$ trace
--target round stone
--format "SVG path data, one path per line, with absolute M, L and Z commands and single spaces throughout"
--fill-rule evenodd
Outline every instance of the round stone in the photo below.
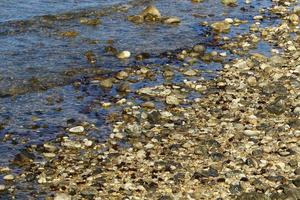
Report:
M 84 127 L 82 126 L 75 126 L 77 127 L 70 128 L 69 131 L 71 133 L 80 133 L 84 132 Z
M 2 178 L 7 181 L 11 181 L 14 180 L 15 176 L 14 178 L 14 175 L 10 174 L 8 175 L 6 175 Z
M 174 95 L 170 95 L 166 97 L 166 103 L 170 105 L 179 105 L 180 103 L 179 99 Z
M 122 59 L 126 59 L 130 57 L 131 55 L 132 54 L 128 51 L 122 51 L 117 54 L 117 58 Z

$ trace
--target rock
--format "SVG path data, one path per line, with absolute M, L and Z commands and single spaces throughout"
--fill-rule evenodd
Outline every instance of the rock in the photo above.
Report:
M 291 14 L 289 17 L 289 21 L 294 25 L 298 25 L 299 23 L 299 16 L 296 14 Z
M 36 181 L 40 184 L 44 184 L 47 183 L 46 176 L 44 173 L 40 174 L 38 177 L 38 181 Z
M 44 157 L 49 158 L 53 158 L 57 155 L 54 153 L 43 153 Z
M 85 18 L 81 18 L 80 21 L 81 24 L 92 26 L 96 26 L 100 24 L 101 22 L 101 20 L 99 19 L 93 19 Z
M 296 187 L 300 187 L 300 177 L 297 178 L 292 181 L 293 183 Z
M 94 199 L 95 197 L 98 193 L 97 189 L 94 187 L 90 187 L 92 186 L 85 188 L 81 191 L 81 194 L 84 198 L 89 199 Z
M 53 152 L 57 151 L 57 148 L 53 145 L 45 143 L 44 145 L 43 143 L 43 146 L 47 152 Z
M 161 18 L 161 14 L 160 11 L 154 6 L 153 5 L 146 7 L 140 14 L 140 16 L 146 17 L 148 15 L 154 16 L 158 18 Z
M 253 136 L 257 136 L 261 134 L 261 132 L 260 131 L 252 130 L 245 130 L 244 133 L 246 136 L 251 136 L 249 137 Z
M 252 85 L 252 87 L 257 85 L 257 81 L 255 77 L 253 76 L 247 78 L 247 82 L 251 87 Z
M 275 101 L 270 103 L 267 107 L 267 109 L 270 113 L 278 115 L 283 114 L 285 111 L 284 101 L 282 100 L 277 100 Z
M 100 81 L 100 85 L 105 88 L 111 88 L 113 85 L 113 79 L 109 78 L 105 79 Z
M 298 168 L 293 172 L 297 175 L 300 175 L 300 168 Z
M 14 165 L 23 166 L 31 164 L 34 158 L 34 155 L 33 154 L 26 151 L 22 151 L 24 152 L 19 153 L 15 156 L 13 161 L 12 162 Z
M 147 101 L 149 102 L 144 102 L 142 105 L 142 107 L 151 109 L 154 108 L 155 108 L 155 104 L 153 102 Z
M 59 34 L 63 37 L 73 38 L 79 35 L 79 33 L 75 31 L 65 31 L 67 32 L 62 32 Z
M 135 23 L 139 24 L 144 22 L 144 17 L 140 15 L 136 15 L 132 16 L 129 16 L 128 19 L 130 21 L 134 23 Z
M 170 105 L 179 105 L 180 103 L 179 99 L 174 95 L 170 95 L 166 97 L 166 103 Z
M 237 0 L 221 0 L 221 4 L 222 3 L 227 6 L 232 6 L 236 4 L 237 2 Z
M 300 114 L 300 107 L 299 106 L 294 109 L 294 113 L 299 114 Z
M 5 185 L 0 185 L 0 192 L 5 190 L 6 189 Z
M 73 127 L 69 129 L 69 132 L 72 133 L 80 133 L 84 132 L 84 127 L 82 126 L 75 126 L 77 127 Z
M 167 18 L 163 19 L 163 23 L 168 24 L 179 24 L 181 22 L 179 18 L 177 17 L 165 17 Z
M 140 126 L 136 123 L 132 124 L 128 124 L 126 129 L 125 130 L 129 135 L 130 137 L 134 137 L 136 138 L 141 136 L 142 130 Z
M 129 76 L 127 72 L 123 71 L 121 71 L 117 73 L 116 78 L 120 80 L 124 80 L 125 79 Z
M 131 55 L 132 54 L 128 51 L 123 51 L 119 52 L 116 56 L 118 57 L 116 58 L 123 59 L 128 59 Z
M 54 200 L 71 200 L 72 199 L 71 196 L 65 193 L 57 193 L 54 198 Z
M 206 49 L 207 48 L 203 45 L 197 44 L 199 45 L 195 45 L 192 50 L 195 52 L 201 54 L 199 55 L 203 55 L 205 53 Z
M 193 76 L 197 75 L 197 72 L 195 70 L 191 69 L 188 70 L 183 73 L 183 74 L 187 76 Z
M 241 192 L 242 192 L 243 189 L 242 188 L 240 184 L 231 184 L 229 188 L 229 191 L 233 194 L 237 194 Z
M 149 122 L 153 124 L 158 124 L 161 120 L 161 116 L 160 112 L 156 111 L 151 111 L 153 112 L 149 113 L 147 117 Z
M 216 22 L 212 24 L 211 23 L 211 28 L 215 31 L 221 33 L 226 33 L 230 31 L 231 25 L 229 23 L 222 21 L 220 22 Z
M 264 194 L 255 192 L 252 192 L 248 193 L 243 193 L 235 199 L 238 200 L 272 200 L 269 197 Z
M 10 181 L 14 180 L 15 179 L 14 175 L 10 174 L 9 175 L 5 175 L 3 178 L 3 180 Z

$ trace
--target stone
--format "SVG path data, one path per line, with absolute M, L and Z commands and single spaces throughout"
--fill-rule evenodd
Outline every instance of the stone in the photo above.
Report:
M 80 21 L 81 24 L 92 26 L 96 26 L 100 24 L 101 22 L 101 20 L 99 19 L 93 19 L 85 18 L 81 18 Z
M 180 100 L 174 95 L 170 95 L 166 97 L 166 103 L 170 105 L 179 105 L 180 104 Z
M 244 133 L 246 136 L 251 136 L 249 137 L 253 136 L 257 136 L 261 134 L 261 132 L 256 130 L 245 130 Z
M 300 187 L 300 177 L 297 178 L 292 181 L 293 183 L 296 187 Z
M 0 185 L 0 192 L 5 190 L 6 188 L 6 186 L 4 185 Z
M 229 23 L 222 21 L 220 22 L 216 22 L 212 24 L 211 23 L 211 28 L 215 31 L 221 33 L 226 33 L 230 31 L 231 25 Z
M 71 196 L 65 193 L 57 193 L 54 198 L 54 200 L 71 200 L 72 199 Z
M 222 3 L 227 6 L 231 6 L 236 4 L 237 2 L 237 0 L 221 0 L 221 4 Z
M 283 114 L 285 111 L 284 101 L 282 100 L 277 100 L 273 102 L 272 102 L 267 106 L 267 110 L 271 113 L 277 115 Z
M 100 81 L 100 85 L 105 88 L 111 88 L 113 85 L 113 80 L 110 78 L 108 78 Z
M 197 53 L 202 54 L 204 54 L 205 50 L 206 52 L 206 47 L 203 45 L 197 44 L 199 45 L 195 45 L 192 50 Z
M 44 157 L 49 158 L 53 158 L 57 155 L 54 153 L 43 153 Z
M 128 51 L 123 51 L 119 52 L 116 56 L 118 57 L 116 58 L 123 59 L 128 59 L 131 55 L 132 54 Z
M 197 72 L 195 70 L 191 69 L 188 70 L 183 73 L 183 74 L 187 76 L 193 76 L 197 75 Z
M 257 85 L 257 81 L 255 77 L 253 76 L 247 78 L 247 82 L 251 87 L 252 85 L 252 87 Z
M 125 79 L 129 76 L 127 72 L 123 71 L 121 71 L 117 73 L 116 78 L 120 80 L 124 80 Z
M 69 132 L 72 133 L 80 133 L 84 132 L 84 127 L 82 126 L 75 126 L 77 127 L 73 127 L 69 129 Z
M 256 192 L 252 192 L 248 193 L 243 193 L 235 199 L 238 200 L 272 200 L 269 197 L 264 194 Z
M 179 24 L 181 22 L 179 18 L 177 17 L 166 17 L 163 21 L 163 23 L 168 24 Z
M 159 18 L 161 17 L 161 13 L 160 12 L 155 6 L 152 5 L 147 7 L 140 13 L 140 16 L 146 17 L 147 15 L 151 15 L 156 17 Z
M 11 181 L 15 179 L 14 175 L 10 174 L 6 175 L 2 178 L 4 179 L 2 180 Z

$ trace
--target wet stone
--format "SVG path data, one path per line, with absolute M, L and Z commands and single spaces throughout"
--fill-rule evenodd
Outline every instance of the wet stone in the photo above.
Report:
M 297 178 L 292 181 L 293 183 L 296 187 L 300 187 L 300 177 Z
M 71 200 L 72 199 L 71 196 L 65 193 L 57 193 L 54 198 L 54 200 Z
M 5 175 L 3 178 L 3 180 L 10 181 L 14 180 L 15 179 L 14 175 L 10 174 L 9 175 Z
M 267 108 L 268 111 L 273 114 L 279 115 L 284 113 L 286 109 L 284 105 L 284 104 L 283 100 L 280 100 L 276 101 L 268 105 Z
M 237 194 L 241 192 L 242 192 L 243 189 L 242 188 L 240 184 L 232 184 L 234 185 L 230 185 L 229 190 L 232 194 Z
M 272 200 L 269 197 L 264 194 L 256 192 L 251 192 L 249 193 L 242 193 L 239 197 L 238 195 L 237 200 Z
M 6 189 L 5 185 L 0 185 L 0 192 L 5 190 Z
M 84 127 L 82 126 L 75 126 L 77 127 L 73 127 L 69 129 L 69 132 L 72 133 L 80 133 L 84 132 Z
M 300 168 L 298 168 L 293 172 L 297 175 L 300 175 Z
M 167 96 L 166 99 L 166 103 L 170 105 L 179 105 L 180 104 L 180 100 L 174 95 L 169 95 L 171 96 Z

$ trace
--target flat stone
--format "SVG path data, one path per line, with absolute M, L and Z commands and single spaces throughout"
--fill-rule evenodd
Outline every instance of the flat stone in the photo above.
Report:
M 65 193 L 57 193 L 54 198 L 54 200 L 71 200 L 72 199 L 71 196 Z
M 69 129 L 69 132 L 72 133 L 80 133 L 84 132 L 84 127 L 82 126 L 75 126 L 77 127 L 73 127 Z
M 6 188 L 6 186 L 4 185 L 0 185 L 0 191 L 4 191 Z
M 44 157 L 49 158 L 53 158 L 57 155 L 54 153 L 43 153 Z
M 174 95 L 170 95 L 166 97 L 166 103 L 170 105 L 179 105 L 180 103 L 179 99 Z
M 252 137 L 250 136 L 257 136 L 261 134 L 261 132 L 256 130 L 245 130 L 244 133 L 244 135 Z
M 14 180 L 15 179 L 14 175 L 10 174 L 9 175 L 5 175 L 3 178 L 3 180 L 10 181 Z
M 132 54 L 128 51 L 122 51 L 117 54 L 117 58 L 122 59 L 126 59 L 130 57 L 131 55 Z

